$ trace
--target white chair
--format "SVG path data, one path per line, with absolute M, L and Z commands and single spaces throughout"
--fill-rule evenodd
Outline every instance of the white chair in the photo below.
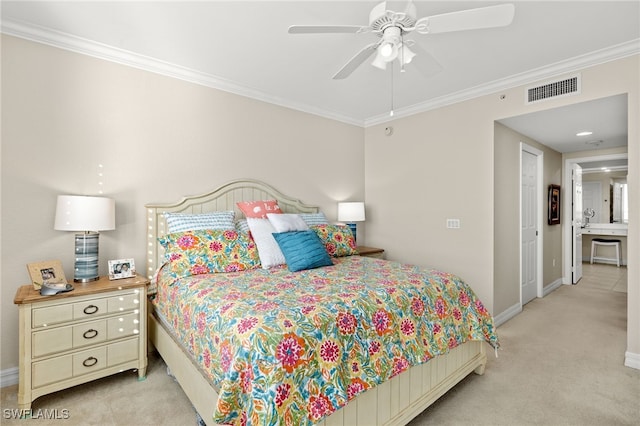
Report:
M 621 259 L 621 249 L 620 251 L 621 240 L 617 239 L 611 239 L 593 238 L 592 242 L 590 263 L 593 264 L 595 260 L 608 261 L 610 262 L 615 261 L 618 267 L 620 267 Z M 616 252 L 616 258 L 610 258 L 601 256 L 597 256 L 597 246 L 615 246 Z

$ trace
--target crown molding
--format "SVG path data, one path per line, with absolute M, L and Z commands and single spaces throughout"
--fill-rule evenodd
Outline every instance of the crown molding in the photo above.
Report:
M 93 41 L 35 25 L 8 19 L 2 19 L 2 33 L 97 58 L 182 80 L 310 114 L 365 128 L 384 123 L 500 91 L 546 79 L 592 66 L 634 55 L 640 54 L 640 38 L 631 41 L 576 57 L 543 67 L 450 94 L 421 103 L 394 110 L 394 117 L 384 114 L 361 120 L 331 111 L 277 97 L 215 76 Z

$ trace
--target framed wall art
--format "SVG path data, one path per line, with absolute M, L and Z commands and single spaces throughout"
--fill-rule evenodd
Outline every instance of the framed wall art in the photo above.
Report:
M 51 284 L 66 284 L 67 282 L 62 266 L 61 260 L 50 260 L 41 262 L 27 264 L 28 272 L 35 290 L 40 290 L 40 289 L 44 283 Z
M 132 277 L 136 275 L 134 259 L 126 259 L 108 260 L 108 271 L 109 279 L 113 280 Z
M 560 224 L 561 196 L 561 188 L 559 185 L 551 184 L 548 189 L 548 224 L 553 225 Z

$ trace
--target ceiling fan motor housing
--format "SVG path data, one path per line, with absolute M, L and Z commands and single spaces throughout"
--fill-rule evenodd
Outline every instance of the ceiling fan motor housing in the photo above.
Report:
M 406 28 L 412 28 L 415 24 L 417 20 L 417 13 L 415 5 L 410 1 L 404 12 L 397 12 L 393 11 L 388 8 L 388 2 L 384 1 L 373 8 L 370 14 L 369 21 L 370 28 L 375 32 L 382 34 L 387 27 L 394 26 L 398 27 L 403 30 Z

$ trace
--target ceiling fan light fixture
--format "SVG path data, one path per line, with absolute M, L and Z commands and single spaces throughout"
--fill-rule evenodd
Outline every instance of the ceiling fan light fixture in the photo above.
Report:
M 400 46 L 402 45 L 400 37 L 401 35 L 401 29 L 395 26 L 391 26 L 384 29 L 381 42 L 377 49 L 377 56 L 373 63 L 379 61 L 390 62 L 397 58 Z
M 377 53 L 374 59 L 371 64 L 372 65 L 377 68 L 382 70 L 386 70 L 387 61 L 382 58 L 380 54 L 381 53 Z
M 403 43 L 401 48 L 401 52 L 398 59 L 401 63 L 401 65 L 409 64 L 413 59 L 416 55 L 416 54 L 409 49 L 405 43 Z
M 389 41 L 385 41 L 378 47 L 378 52 L 382 60 L 389 62 L 393 60 L 397 55 L 397 48 L 395 44 Z

